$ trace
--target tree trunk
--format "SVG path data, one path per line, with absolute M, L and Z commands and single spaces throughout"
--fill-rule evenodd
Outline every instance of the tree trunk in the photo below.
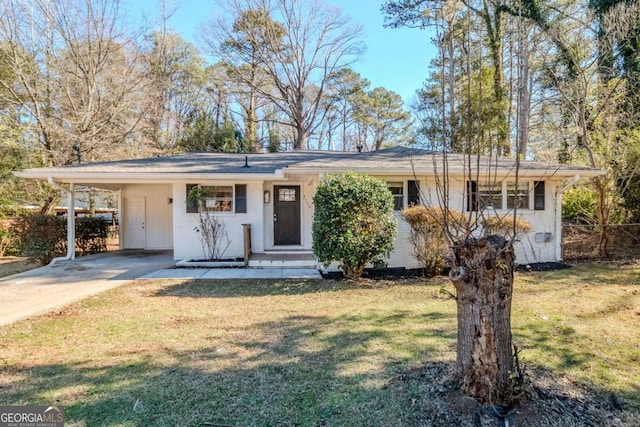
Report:
M 460 242 L 453 247 L 454 255 L 451 277 L 457 294 L 458 332 L 456 369 L 461 388 L 466 394 L 475 398 L 484 404 L 512 405 L 517 398 L 517 392 L 521 379 L 513 350 L 510 319 L 513 285 L 514 253 L 512 244 L 501 236 L 493 235 L 485 238 L 477 239 L 470 237 L 464 242 Z
M 602 178 L 599 177 L 594 180 L 594 182 L 598 196 L 598 206 L 597 210 L 598 226 L 598 246 L 597 244 L 598 256 L 601 258 L 608 258 L 609 256 L 608 247 L 609 243 L 608 228 L 610 216 L 610 210 L 607 201 L 608 194 L 606 185 Z

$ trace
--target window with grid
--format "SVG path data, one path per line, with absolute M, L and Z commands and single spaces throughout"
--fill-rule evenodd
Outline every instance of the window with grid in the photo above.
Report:
M 198 184 L 187 184 L 186 187 L 187 200 L 186 213 L 197 213 L 200 211 L 223 212 L 230 212 L 241 213 L 247 213 L 247 185 L 245 184 L 211 186 L 201 186 Z M 190 196 L 195 189 L 199 189 L 197 197 Z
M 394 210 L 398 211 L 404 209 L 404 187 L 403 182 L 388 182 L 387 184 L 390 192 L 393 196 L 394 206 Z
M 506 184 L 507 198 L 507 209 L 512 209 L 516 208 L 521 209 L 529 209 L 529 182 L 518 182 L 517 187 L 515 181 L 511 182 L 509 180 Z
M 205 195 L 202 205 L 202 209 L 206 211 L 231 212 L 233 211 L 233 186 L 229 185 L 230 186 L 203 186 L 202 189 Z
M 479 209 L 483 209 L 487 207 L 492 207 L 495 209 L 502 209 L 502 187 L 501 183 L 483 183 L 481 182 L 477 184 L 477 201 Z

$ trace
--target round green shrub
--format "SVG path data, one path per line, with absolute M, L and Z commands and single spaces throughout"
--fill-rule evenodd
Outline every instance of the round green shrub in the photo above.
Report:
M 384 181 L 365 175 L 349 172 L 343 174 L 327 175 L 319 184 L 314 197 L 315 212 L 312 226 L 313 236 L 313 250 L 318 260 L 327 266 L 334 261 L 339 262 L 346 278 L 358 278 L 368 263 L 382 263 L 390 256 L 397 231 L 397 225 L 393 215 L 393 197 Z

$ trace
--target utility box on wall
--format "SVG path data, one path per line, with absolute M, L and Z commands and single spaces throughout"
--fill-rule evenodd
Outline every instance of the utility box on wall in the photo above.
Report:
M 544 233 L 535 233 L 534 239 L 536 243 L 547 243 L 552 241 L 553 239 L 553 234 L 550 232 L 546 232 Z

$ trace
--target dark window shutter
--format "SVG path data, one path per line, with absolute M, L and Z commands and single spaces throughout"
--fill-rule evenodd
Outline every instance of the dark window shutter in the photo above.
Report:
M 409 180 L 408 183 L 408 206 L 416 205 L 420 205 L 420 192 L 419 181 Z
M 194 187 L 197 187 L 197 184 L 186 184 L 186 212 L 189 213 L 198 213 L 198 201 L 196 200 L 190 200 L 189 198 L 189 194 Z
M 235 213 L 247 213 L 247 188 L 246 184 L 235 184 Z
M 478 211 L 477 194 L 478 186 L 476 181 L 467 181 L 467 211 Z
M 545 210 L 545 181 L 534 181 L 534 210 Z

